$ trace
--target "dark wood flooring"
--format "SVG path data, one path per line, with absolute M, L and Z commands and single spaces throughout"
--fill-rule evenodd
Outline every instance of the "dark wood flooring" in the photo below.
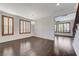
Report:
M 70 51 L 70 53 L 68 52 L 67 54 L 67 52 L 63 53 L 63 50 L 57 50 L 58 48 L 55 49 L 55 44 L 54 40 L 49 40 L 36 37 L 28 37 L 30 38 L 26 38 L 18 40 L 11 41 L 3 43 L 0 43 L 0 55 L 3 56 L 55 56 L 59 55 L 64 56 L 64 55 L 67 56 L 71 55 L 69 56 L 75 56 L 76 55 L 75 52 L 72 51 L 74 51 L 75 50 Z M 59 54 L 57 54 L 57 51 L 59 51 Z M 72 54 L 71 52 L 72 52 L 73 52 Z

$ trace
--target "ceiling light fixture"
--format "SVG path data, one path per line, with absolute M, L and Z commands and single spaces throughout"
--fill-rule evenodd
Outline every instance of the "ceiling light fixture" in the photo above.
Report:
M 59 3 L 55 4 L 58 6 L 61 4 Z

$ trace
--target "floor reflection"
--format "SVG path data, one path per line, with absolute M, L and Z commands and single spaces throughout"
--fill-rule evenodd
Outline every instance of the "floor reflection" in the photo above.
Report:
M 61 55 L 67 55 L 65 54 L 72 55 L 70 54 L 74 55 L 74 53 L 72 45 L 72 38 L 71 37 L 67 37 L 55 36 L 55 51 L 57 55 L 60 55 L 61 52 Z
M 36 53 L 32 51 L 31 44 L 30 42 L 22 42 L 20 45 L 20 55 L 23 56 L 27 55 L 28 56 L 34 56 L 35 54 Z
M 3 56 L 13 56 L 14 55 L 13 52 L 13 48 L 11 47 L 6 47 L 8 48 L 4 48 L 3 51 Z
M 72 47 L 72 43 L 71 38 L 65 37 L 55 37 L 55 40 L 49 40 L 36 37 L 29 37 L 31 38 L 27 38 L 13 41 L 2 43 L 0 43 L 0 55 L 3 56 L 55 56 L 59 55 L 60 56 L 65 56 L 63 55 L 68 56 L 71 55 L 69 56 L 75 55 L 74 51 Z

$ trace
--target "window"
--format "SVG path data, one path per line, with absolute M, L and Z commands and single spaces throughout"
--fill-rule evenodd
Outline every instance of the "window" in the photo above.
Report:
M 65 23 L 64 26 L 64 32 L 70 32 L 70 23 Z
M 63 32 L 63 24 L 59 24 L 59 32 Z
M 3 36 L 8 35 L 13 35 L 14 33 L 14 21 L 13 17 L 6 16 L 2 15 L 2 34 Z
M 20 34 L 29 33 L 31 32 L 31 22 L 26 20 L 20 20 Z
M 70 32 L 70 23 L 68 22 L 66 23 L 60 23 L 55 25 L 56 28 L 55 29 L 56 32 L 66 32 Z M 57 31 L 57 30 L 58 30 L 59 31 Z
M 55 24 L 55 33 L 57 31 L 56 26 Z
M 64 24 L 64 32 L 66 32 L 66 28 L 67 28 L 66 24 Z

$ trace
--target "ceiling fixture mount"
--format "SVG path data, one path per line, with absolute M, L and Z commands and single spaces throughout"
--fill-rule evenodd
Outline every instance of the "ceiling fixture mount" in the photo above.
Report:
M 58 6 L 61 4 L 59 3 L 55 4 Z

